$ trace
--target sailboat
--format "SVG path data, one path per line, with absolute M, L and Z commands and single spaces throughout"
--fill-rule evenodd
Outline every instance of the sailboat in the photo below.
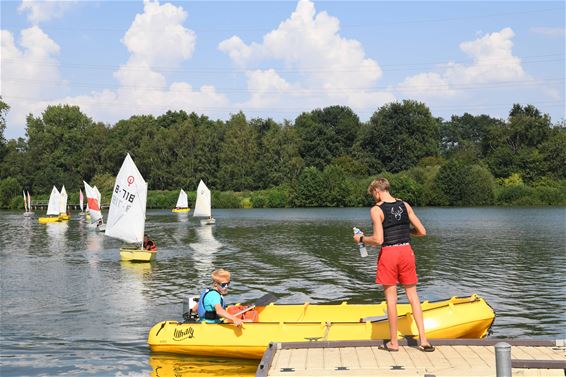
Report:
M 26 217 L 30 217 L 34 215 L 34 214 L 31 210 L 31 199 L 28 191 L 27 193 L 27 197 L 25 191 L 23 191 L 24 206 L 25 210 L 24 214 L 22 214 Z
M 107 221 L 106 234 L 108 236 L 119 239 L 134 246 L 123 246 L 120 250 L 120 256 L 121 260 L 142 262 L 148 262 L 155 259 L 156 251 L 143 250 L 143 247 L 147 193 L 147 185 L 129 154 L 127 154 L 125 159 L 117 176 L 113 192 Z
M 59 201 L 60 209 L 60 214 L 59 216 L 61 220 L 69 220 L 70 216 L 67 212 L 67 202 L 68 196 L 64 186 L 63 185 L 60 194 L 60 203 Z
M 188 206 L 188 198 L 186 192 L 182 189 L 181 188 L 179 195 L 176 206 L 176 208 L 172 209 L 172 212 L 179 213 L 187 213 L 191 210 Z
M 206 219 L 201 220 L 201 225 L 211 225 L 216 223 L 216 220 L 212 217 L 211 212 L 211 192 L 201 179 L 197 188 L 197 195 L 193 217 L 206 217 Z
M 91 187 L 87 182 L 83 181 L 85 188 L 85 192 L 87 199 L 87 203 L 88 213 L 91 215 L 86 218 L 90 220 L 91 224 L 97 223 L 97 231 L 105 231 L 105 226 L 103 222 L 103 217 L 100 206 L 99 199 L 99 194 L 95 187 Z
M 34 212 L 32 211 L 31 198 L 29 191 L 27 191 L 27 196 L 28 208 L 28 212 L 30 216 L 34 215 Z
M 39 223 L 44 223 L 59 222 L 62 220 L 59 218 L 60 212 L 60 194 L 56 187 L 54 186 L 50 195 L 46 216 L 38 219 Z

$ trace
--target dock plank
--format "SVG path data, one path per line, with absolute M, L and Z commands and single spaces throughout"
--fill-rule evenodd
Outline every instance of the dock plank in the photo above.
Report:
M 370 343 L 366 346 L 359 342 L 337 344 L 332 342 L 321 344 L 295 343 L 286 348 L 281 346 L 271 355 L 271 367 L 265 375 L 282 377 L 301 376 L 399 376 L 431 375 L 438 376 L 495 376 L 495 341 L 491 340 L 482 345 L 475 340 L 468 343 L 449 341 L 436 343 L 436 352 L 424 353 L 402 341 L 399 352 L 388 352 L 377 348 L 378 342 Z M 515 341 L 511 349 L 513 359 L 546 361 L 566 360 L 565 350 L 549 344 L 545 345 L 538 342 Z M 538 367 L 548 365 L 543 363 L 530 369 L 513 368 L 513 376 L 564 376 L 564 369 L 545 369 Z
M 378 365 L 374 354 L 371 349 L 371 347 L 356 347 L 357 355 L 360 364 L 360 368 L 365 369 L 377 369 Z

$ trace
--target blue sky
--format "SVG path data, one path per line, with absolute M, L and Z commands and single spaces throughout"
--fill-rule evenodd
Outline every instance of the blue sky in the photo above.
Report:
M 336 104 L 349 106 L 365 121 L 381 106 L 392 101 L 415 99 L 427 104 L 435 116 L 446 118 L 466 112 L 505 118 L 513 103 L 533 104 L 557 122 L 565 118 L 565 5 L 563 1 L 442 2 L 322 1 L 172 1 L 1 1 L 1 96 L 12 107 L 8 114 L 6 136 L 10 138 L 25 136 L 25 116 L 30 113 L 38 117 L 48 104 L 65 103 L 79 105 L 82 111 L 95 120 L 111 124 L 137 114 L 161 114 L 168 110 L 194 111 L 216 119 L 224 119 L 241 110 L 250 118 L 256 117 L 293 120 L 301 112 Z

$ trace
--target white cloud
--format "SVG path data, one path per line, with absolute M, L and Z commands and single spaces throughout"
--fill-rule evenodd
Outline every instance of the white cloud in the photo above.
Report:
M 7 117 L 8 124 L 15 123 L 22 130 L 25 117 L 30 111 L 36 112 L 44 109 L 36 103 L 39 99 L 60 95 L 65 95 L 67 84 L 61 77 L 57 58 L 60 48 L 54 41 L 37 26 L 34 26 L 21 31 L 20 35 L 19 46 L 16 42 L 12 33 L 6 30 L 1 30 L 1 70 L 0 79 L 2 95 L 11 108 Z
M 566 36 L 566 32 L 565 28 L 559 27 L 532 27 L 530 30 L 535 33 L 550 37 L 554 37 L 565 38 Z
M 193 31 L 186 28 L 181 24 L 187 19 L 187 13 L 180 7 L 176 7 L 171 4 L 165 4 L 161 5 L 157 2 L 146 1 L 144 3 L 144 13 L 136 15 L 135 19 L 123 38 L 123 42 L 134 58 L 151 66 L 171 66 L 191 57 L 194 51 L 196 38 Z
M 122 39 L 123 43 L 131 54 L 127 62 L 113 73 L 120 86 L 115 90 L 94 91 L 89 94 L 78 96 L 69 96 L 40 104 L 45 107 L 49 103 L 66 103 L 80 106 L 82 111 L 97 120 L 109 122 L 127 118 L 134 114 L 150 114 L 159 115 L 169 110 L 184 110 L 206 113 L 211 105 L 220 107 L 229 105 L 229 101 L 212 86 L 204 85 L 196 90 L 188 83 L 180 82 L 169 83 L 162 67 L 178 66 L 182 61 L 190 58 L 194 52 L 196 38 L 194 32 L 182 25 L 188 15 L 182 8 L 167 4 L 161 5 L 156 1 L 144 1 L 144 13 L 137 15 Z
M 77 1 L 65 0 L 66 1 L 58 0 L 44 0 L 40 1 L 28 0 L 22 0 L 22 2 L 18 9 L 21 12 L 28 12 L 28 20 L 35 25 L 41 22 L 60 17 L 70 8 L 77 4 Z
M 300 0 L 294 12 L 275 29 L 264 36 L 262 43 L 246 44 L 236 35 L 221 42 L 218 47 L 224 52 L 238 65 L 247 70 L 248 88 L 251 96 L 248 102 L 242 105 L 254 107 L 272 106 L 282 100 L 287 105 L 294 103 L 305 109 L 339 103 L 358 109 L 370 107 L 374 109 L 383 103 L 395 99 L 389 92 L 375 92 L 371 89 L 382 76 L 382 71 L 377 62 L 366 57 L 363 47 L 357 40 L 347 39 L 339 35 L 340 24 L 338 19 L 325 12 L 317 13 L 314 4 L 308 0 Z M 273 69 L 257 70 L 257 65 L 269 59 L 283 62 L 287 70 L 295 74 L 294 82 L 290 84 L 291 78 L 285 78 Z M 264 98 L 264 92 L 268 87 L 271 98 Z
M 428 72 L 408 77 L 397 86 L 398 90 L 408 95 L 419 97 L 448 97 L 461 94 L 463 89 L 487 83 L 508 82 L 531 79 L 524 70 L 518 57 L 514 56 L 512 52 L 514 32 L 509 28 L 505 28 L 500 31 L 489 34 L 475 40 L 461 43 L 459 47 L 465 53 L 473 59 L 471 64 L 459 64 L 451 62 L 439 68 L 440 73 Z

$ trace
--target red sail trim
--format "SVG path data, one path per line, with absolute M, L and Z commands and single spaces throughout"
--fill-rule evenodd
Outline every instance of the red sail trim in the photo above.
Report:
M 88 198 L 87 196 L 88 207 L 90 210 L 99 211 L 100 211 L 99 204 L 98 205 L 98 200 L 95 198 Z

